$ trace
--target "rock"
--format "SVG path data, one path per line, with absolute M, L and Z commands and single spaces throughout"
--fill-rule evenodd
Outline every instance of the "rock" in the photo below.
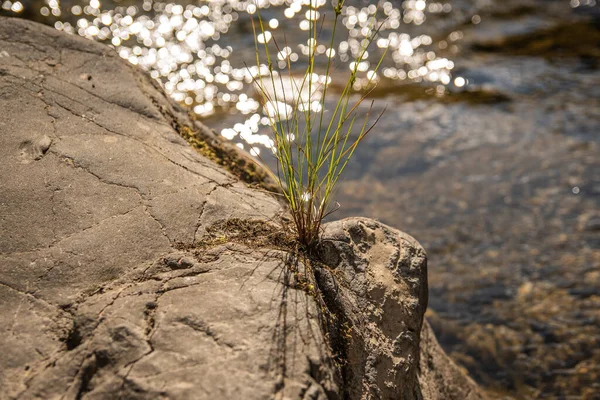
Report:
M 448 357 L 440 346 L 428 322 L 424 321 L 420 338 L 420 351 L 419 380 L 422 394 L 424 399 L 435 400 L 455 399 L 474 400 L 486 398 L 478 388 L 473 380 Z
M 428 300 L 427 285 L 427 258 L 424 250 L 415 239 L 404 233 L 372 220 L 363 218 L 350 218 L 325 225 L 321 250 L 324 260 L 330 267 L 316 270 L 317 280 L 326 302 L 335 315 L 332 332 L 334 350 L 342 354 L 345 362 L 342 366 L 343 385 L 350 399 L 469 399 L 483 399 L 482 395 L 475 384 L 444 354 L 429 326 L 423 319 Z
M 217 138 L 167 99 L 157 84 L 102 45 L 23 20 L 0 18 L 0 197 L 0 399 L 155 399 L 374 398 L 464 398 L 457 394 L 479 391 L 446 357 L 428 331 L 420 333 L 427 300 L 426 261 L 424 250 L 409 236 L 367 219 L 344 221 L 327 225 L 324 259 L 335 268 L 305 259 L 294 252 L 280 216 L 285 211 L 273 197 L 252 188 L 188 145 L 182 135 L 202 149 L 206 143 L 221 147 Z M 426 348 L 418 348 L 422 336 L 427 337 Z M 337 312 L 341 326 L 331 325 Z M 313 270 L 319 278 L 318 283 L 310 278 Z
M 351 398 L 380 398 L 385 399 L 400 398 L 408 400 L 421 398 L 418 388 L 417 375 L 419 355 L 419 334 L 427 304 L 427 273 L 425 252 L 415 240 L 407 235 L 370 220 L 357 218 L 334 222 L 326 225 L 322 252 L 333 270 L 324 269 L 317 272 L 317 280 L 332 309 L 337 310 L 338 323 L 348 326 L 343 350 L 347 364 L 344 368 L 345 384 Z
M 0 355 L 0 398 L 41 399 L 74 398 L 230 398 L 263 399 L 276 392 L 293 397 L 308 391 L 323 399 L 328 388 L 324 372 L 319 383 L 312 376 L 328 365 L 321 361 L 324 346 L 313 301 L 304 292 L 284 286 L 278 273 L 283 254 L 233 243 L 205 247 L 201 254 L 195 250 L 208 228 L 217 221 L 241 217 L 266 222 L 282 211 L 276 200 L 250 188 L 190 147 L 172 127 L 181 124 L 194 125 L 146 76 L 120 59 L 110 48 L 42 26 L 16 19 L 0 19 L 0 50 L 8 56 L 0 58 L 0 177 Z M 300 314 L 303 318 L 285 317 Z

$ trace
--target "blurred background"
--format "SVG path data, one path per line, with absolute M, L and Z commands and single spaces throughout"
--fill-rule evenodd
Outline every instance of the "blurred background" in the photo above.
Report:
M 493 399 L 600 399 L 600 7 L 595 0 L 397 0 L 378 3 L 347 0 L 332 47 L 329 40 L 331 26 L 325 23 L 316 50 L 321 71 L 312 78 L 323 85 L 329 81 L 324 69 L 328 59 L 333 59 L 331 91 L 324 103 L 327 110 L 335 104 L 336 78 L 343 82 L 364 38 L 371 34 L 375 23 L 384 23 L 378 37 L 359 64 L 360 77 L 354 87 L 358 97 L 370 76 L 379 84 L 372 94 L 375 112 L 388 108 L 378 124 L 359 147 L 340 184 L 337 199 L 342 207 L 332 218 L 361 215 L 374 218 L 412 234 L 428 251 L 430 295 L 428 317 L 444 349 L 485 388 Z M 147 0 L 17 0 L 0 0 L 0 15 L 30 19 L 113 46 L 122 58 L 148 71 L 176 101 L 187 106 L 201 121 L 252 154 L 267 158 L 272 146 L 267 118 L 252 85 L 252 77 L 262 71 L 256 64 L 251 19 L 259 10 L 271 35 L 278 40 L 277 64 L 284 69 L 289 59 L 293 72 L 302 73 L 308 52 L 307 30 L 311 22 L 334 17 L 326 0 L 219 0 L 170 3 Z M 385 48 L 387 52 L 379 70 L 374 68 Z

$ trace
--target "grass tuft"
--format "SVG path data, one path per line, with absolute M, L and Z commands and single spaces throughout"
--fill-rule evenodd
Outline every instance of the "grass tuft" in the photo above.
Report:
M 358 96 L 352 92 L 358 77 L 360 62 L 366 59 L 367 51 L 377 36 L 383 24 L 377 25 L 374 18 L 368 37 L 361 42 L 361 46 L 347 74 L 335 73 L 344 76 L 345 83 L 341 92 L 333 93 L 328 91 L 336 57 L 317 53 L 317 47 L 323 42 L 329 50 L 335 48 L 335 35 L 345 0 L 335 0 L 331 3 L 333 18 L 331 36 L 323 41 L 319 36 L 326 19 L 311 19 L 307 35 L 307 53 L 305 57 L 306 66 L 300 74 L 294 73 L 285 36 L 282 47 L 273 34 L 267 30 L 257 5 L 256 19 L 251 20 L 255 40 L 256 68 L 247 68 L 252 74 L 255 86 L 268 116 L 273 137 L 273 153 L 277 163 L 277 170 L 270 172 L 278 183 L 290 209 L 299 243 L 309 252 L 313 251 L 318 242 L 323 219 L 340 207 L 333 199 L 334 190 L 341 175 L 358 146 L 379 120 L 381 114 L 369 125 L 373 103 L 362 118 L 358 118 L 359 107 L 367 98 L 376 85 L 376 74 L 386 53 L 382 54 L 374 68 L 367 74 L 366 91 Z M 317 57 L 328 59 L 324 68 L 324 79 L 317 79 Z M 326 104 L 330 97 L 336 100 L 334 109 L 327 109 Z

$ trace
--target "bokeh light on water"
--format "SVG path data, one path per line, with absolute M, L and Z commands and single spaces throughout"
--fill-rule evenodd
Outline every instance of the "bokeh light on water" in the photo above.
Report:
M 303 74 L 310 46 L 314 46 L 320 73 L 324 74 L 327 60 L 332 59 L 334 67 L 328 77 L 318 75 L 313 78 L 322 85 L 332 83 L 331 94 L 336 92 L 336 79 L 343 88 L 349 70 L 356 67 L 359 73 L 353 89 L 359 91 L 366 89 L 367 83 L 385 81 L 385 85 L 407 82 L 423 82 L 434 87 L 437 95 L 444 95 L 447 86 L 467 82 L 452 78 L 453 61 L 448 58 L 461 36 L 460 32 L 453 32 L 436 43 L 432 37 L 418 31 L 430 17 L 442 16 L 452 11 L 451 3 L 420 0 L 363 5 L 356 2 L 347 2 L 343 9 L 333 48 L 326 33 L 314 43 L 307 42 L 311 21 L 320 24 L 324 21 L 324 32 L 330 34 L 328 23 L 333 19 L 332 5 L 325 0 L 211 0 L 192 4 L 156 2 L 150 0 L 134 3 L 93 0 L 86 2 L 61 2 L 57 0 L 46 0 L 39 6 L 31 6 L 30 12 L 36 13 L 59 30 L 102 42 L 114 47 L 121 57 L 141 67 L 162 83 L 165 90 L 173 99 L 188 106 L 201 118 L 227 115 L 227 122 L 217 127 L 223 136 L 256 153 L 260 151 L 257 146 L 271 147 L 272 141 L 268 136 L 269 110 L 293 106 L 315 109 L 315 104 L 261 104 L 253 86 L 253 78 L 270 73 L 265 65 L 256 66 L 251 20 L 260 11 L 265 21 L 265 33 L 258 36 L 259 41 L 285 43 L 276 52 L 278 69 L 284 72 L 289 62 L 295 74 Z M 382 25 L 376 40 L 362 58 L 358 60 L 364 41 L 373 34 L 373 28 Z M 6 0 L 1 7 L 17 14 L 24 11 L 23 3 Z M 378 72 L 374 68 L 385 48 L 388 54 Z

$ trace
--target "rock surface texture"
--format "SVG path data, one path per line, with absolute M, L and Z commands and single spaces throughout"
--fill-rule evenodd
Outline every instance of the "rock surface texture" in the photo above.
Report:
M 299 277 L 307 268 L 273 238 L 280 226 L 282 207 L 271 197 L 248 186 L 194 150 L 177 132 L 183 125 L 206 131 L 173 106 L 153 81 L 123 61 L 108 47 L 18 19 L 0 19 L 0 358 L 0 399 L 250 399 L 283 398 L 481 399 L 478 389 L 444 354 L 422 317 L 427 303 L 426 256 L 417 242 L 403 233 L 369 220 L 353 219 L 327 225 L 323 253 L 329 267 L 315 265 L 317 294 Z
M 443 352 L 429 326 L 423 319 L 427 304 L 427 258 L 424 250 L 415 239 L 404 233 L 369 219 L 361 218 L 351 218 L 327 224 L 324 231 L 321 252 L 325 262 L 330 268 L 316 269 L 317 281 L 328 308 L 336 315 L 336 323 L 346 328 L 340 332 L 344 337 L 334 337 L 334 350 L 342 354 L 345 363 L 342 367 L 343 385 L 349 398 L 356 399 L 401 399 L 405 400 L 428 399 L 436 400 L 451 399 L 475 400 L 484 398 L 476 386 Z

